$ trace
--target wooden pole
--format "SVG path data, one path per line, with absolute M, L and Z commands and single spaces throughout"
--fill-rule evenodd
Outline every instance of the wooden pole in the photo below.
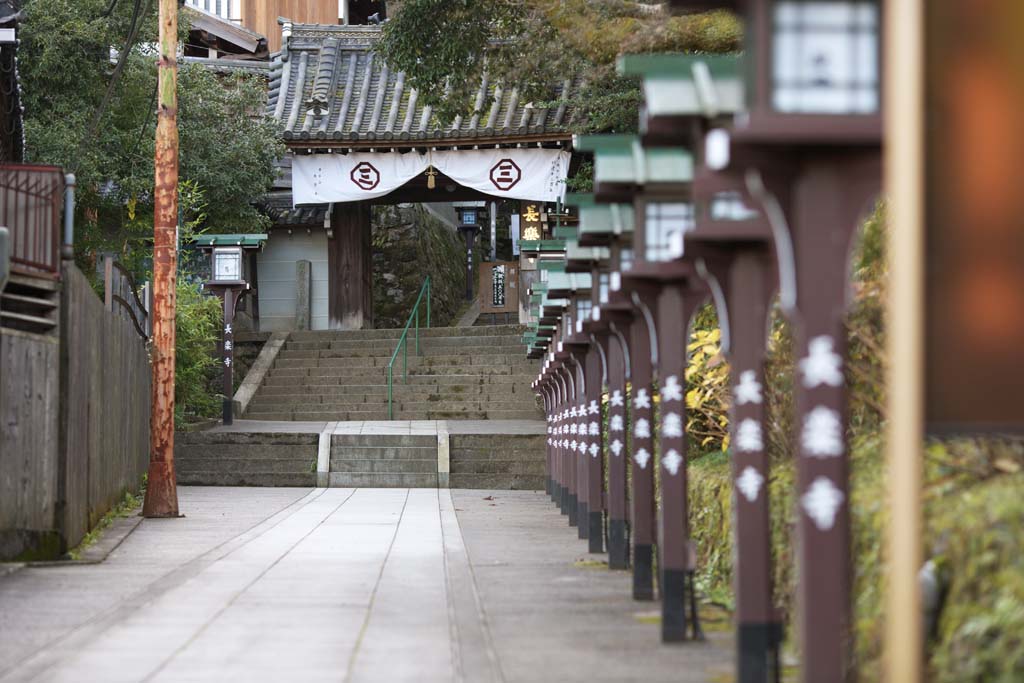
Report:
M 885 637 L 885 679 L 890 682 L 913 683 L 922 680 L 922 647 L 921 596 L 917 577 L 922 557 L 921 468 L 923 424 L 923 372 L 924 250 L 923 209 L 924 69 L 923 0 L 890 0 L 886 3 L 885 30 L 885 134 L 884 171 L 885 193 L 889 200 L 889 244 L 888 367 L 886 385 L 888 394 L 887 447 L 889 514 L 887 533 L 888 578 L 886 582 Z
M 153 374 L 151 433 L 151 450 L 147 489 L 143 512 L 145 517 L 177 517 L 179 513 L 173 457 L 174 432 L 176 236 L 177 231 L 178 135 L 176 120 L 177 102 L 176 92 L 177 70 L 176 57 L 178 0 L 159 0 L 160 58 L 158 64 L 158 113 L 155 150 L 154 229 L 153 283 L 154 291 L 152 366 Z

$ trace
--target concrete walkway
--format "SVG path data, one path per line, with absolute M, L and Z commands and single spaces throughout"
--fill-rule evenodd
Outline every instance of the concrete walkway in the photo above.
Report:
M 594 566 L 601 556 L 585 556 L 585 548 L 542 494 L 523 492 L 453 491 L 430 489 L 311 489 L 181 488 L 182 520 L 145 520 L 102 565 L 28 568 L 0 574 L 0 681 L 138 681 L 261 680 L 272 681 L 700 681 L 729 679 L 731 648 L 728 637 L 713 634 L 709 642 L 660 646 L 657 625 L 644 617 L 657 607 L 631 601 L 628 574 Z

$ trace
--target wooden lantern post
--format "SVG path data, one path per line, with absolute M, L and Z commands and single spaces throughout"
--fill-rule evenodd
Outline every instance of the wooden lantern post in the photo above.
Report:
M 566 202 L 579 208 L 580 224 L 578 245 L 602 250 L 591 264 L 592 284 L 592 311 L 589 319 L 583 322 L 584 330 L 600 348 L 604 358 L 604 380 L 608 394 L 607 413 L 609 432 L 607 447 L 607 489 L 605 497 L 608 519 L 608 560 L 610 569 L 628 569 L 630 565 L 630 529 L 627 484 L 628 451 L 626 435 L 628 387 L 630 368 L 628 339 L 634 319 L 633 304 L 622 291 L 611 292 L 611 274 L 620 271 L 623 242 L 632 248 L 633 212 L 629 205 L 596 203 L 592 195 L 570 195 Z M 592 496 L 596 494 L 596 487 L 591 487 Z
M 845 384 L 847 263 L 852 237 L 879 189 L 881 133 L 881 0 L 824 1 L 748 0 L 742 4 L 751 47 L 747 52 L 751 85 L 747 111 L 730 132 L 726 165 L 742 170 L 748 192 L 760 203 L 771 225 L 778 264 L 781 306 L 793 325 L 798 361 L 795 381 L 798 525 L 799 625 L 804 681 L 840 681 L 850 679 L 851 584 L 847 424 L 847 389 Z M 696 8 L 736 4 L 675 1 L 676 6 Z
M 762 390 L 769 307 L 775 280 L 770 226 L 747 193 L 742 174 L 712 171 L 705 160 L 705 134 L 743 108 L 743 91 L 738 60 L 730 56 L 643 55 L 620 58 L 618 66 L 621 74 L 643 77 L 644 113 L 641 124 L 644 144 L 649 147 L 684 145 L 693 150 L 697 165 L 693 182 L 694 228 L 669 245 L 670 258 L 695 269 L 717 309 L 721 331 L 721 350 L 730 359 L 732 391 L 730 422 L 731 463 L 734 486 L 734 574 L 737 632 L 737 678 L 744 683 L 778 680 L 778 646 L 781 641 L 781 624 L 773 607 L 768 488 L 768 465 L 764 435 L 767 431 Z M 686 319 L 692 313 L 691 298 L 670 301 L 678 296 L 669 289 L 662 298 L 661 320 L 670 319 L 674 307 Z M 662 351 L 662 367 L 667 374 L 676 348 L 670 344 Z M 699 297 L 701 287 L 691 292 Z

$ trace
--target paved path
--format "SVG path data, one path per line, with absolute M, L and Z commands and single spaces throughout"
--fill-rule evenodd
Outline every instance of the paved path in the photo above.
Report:
M 541 493 L 420 489 L 312 489 L 181 488 L 182 520 L 145 520 L 103 564 L 89 566 L 33 567 L 0 575 L 0 680 L 91 681 L 519 681 L 702 681 L 729 678 L 731 649 L 728 638 L 714 635 L 708 643 L 660 646 L 657 625 L 639 617 L 655 609 L 629 599 L 629 575 L 592 566 L 594 559 Z

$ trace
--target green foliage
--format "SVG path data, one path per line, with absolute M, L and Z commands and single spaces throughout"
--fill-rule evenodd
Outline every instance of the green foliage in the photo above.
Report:
M 179 281 L 177 289 L 176 333 L 175 412 L 176 425 L 181 426 L 196 419 L 215 415 L 221 404 L 221 397 L 209 389 L 218 372 L 221 367 L 213 353 L 220 333 L 222 318 L 220 301 L 215 297 L 203 296 L 198 285 Z
M 116 519 L 135 515 L 144 502 L 146 483 L 144 479 L 137 493 L 134 493 L 130 490 L 125 491 L 121 500 L 112 508 L 103 515 L 97 523 L 83 538 L 79 545 L 68 551 L 68 556 L 73 560 L 80 560 L 83 552 L 98 541 L 102 534 Z
M 615 76 L 613 65 L 618 54 L 649 52 L 734 52 L 740 48 L 741 35 L 738 21 L 731 15 L 720 12 L 700 15 L 672 16 L 661 6 L 626 0 L 529 0 L 520 3 L 501 0 L 448 1 L 444 0 L 404 0 L 385 26 L 379 49 L 393 67 L 404 70 L 423 101 L 434 106 L 440 121 L 473 112 L 478 86 L 486 72 L 489 81 L 518 86 L 521 100 L 552 106 L 553 85 L 575 76 L 584 86 L 568 103 L 576 111 L 574 123 L 578 130 L 598 132 L 635 132 L 637 124 L 638 83 Z
M 1024 679 L 1024 499 L 1021 495 L 1024 475 L 1000 476 L 972 487 L 958 495 L 934 500 L 930 506 L 931 537 L 941 539 L 943 550 L 936 558 L 947 585 L 946 605 L 939 618 L 937 639 L 933 646 L 930 661 L 930 679 L 941 682 L 970 681 L 1019 681 Z
M 729 367 L 720 348 L 720 331 L 717 327 L 712 329 L 697 329 L 692 332 L 687 348 L 688 362 L 686 377 L 687 434 L 693 447 L 699 452 L 710 450 L 727 450 L 729 442 L 728 427 L 729 390 Z
M 118 2 L 109 18 L 104 16 L 110 0 L 26 0 L 24 6 L 28 16 L 19 35 L 22 40 L 19 61 L 24 94 L 26 138 L 31 161 L 60 165 L 78 176 L 76 241 L 79 255 L 101 249 L 123 253 L 152 235 L 153 152 L 155 133 L 156 59 L 151 47 L 158 32 L 151 2 L 135 47 L 129 54 L 123 74 L 112 89 L 110 99 L 94 133 L 90 132 L 93 116 L 100 109 L 112 77 L 109 47 L 123 46 L 129 27 L 132 2 Z M 267 221 L 255 211 L 252 203 L 268 189 L 273 178 L 273 159 L 283 152 L 272 125 L 262 114 L 266 83 L 260 78 L 244 75 L 216 75 L 197 65 L 182 65 L 178 78 L 181 180 L 203 196 L 207 207 L 200 227 L 234 232 L 259 231 Z

